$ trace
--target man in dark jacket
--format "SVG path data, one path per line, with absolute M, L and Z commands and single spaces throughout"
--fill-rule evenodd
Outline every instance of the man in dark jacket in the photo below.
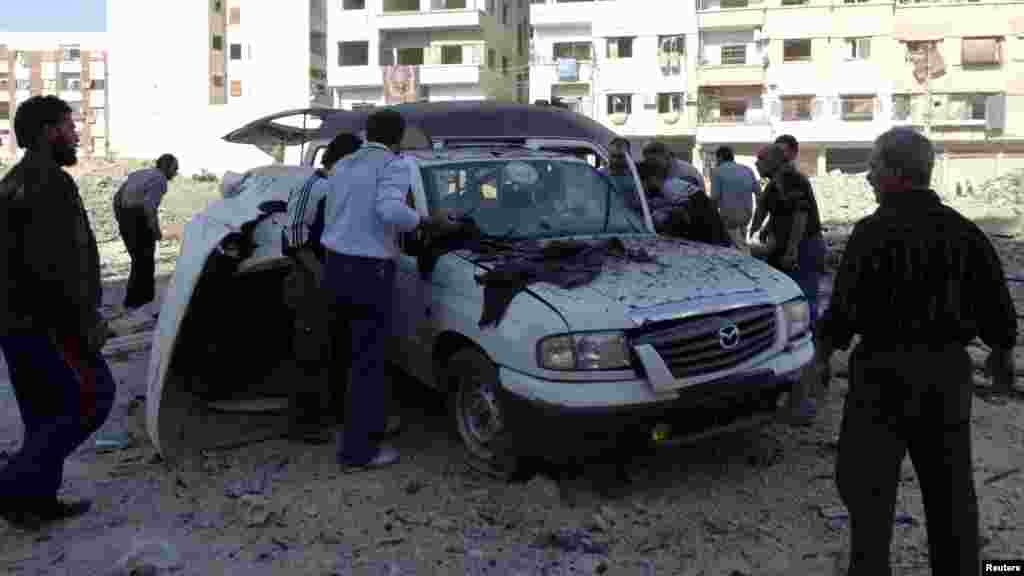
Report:
M 889 563 L 894 513 L 903 461 L 908 451 L 921 485 L 932 574 L 979 575 L 979 522 L 971 446 L 972 362 L 965 346 L 977 336 L 993 349 L 987 364 L 997 390 L 1009 390 L 1014 379 L 1013 351 L 1017 337 L 1017 316 L 998 254 L 982 230 L 944 203 L 929 187 L 935 160 L 934 148 L 928 138 L 909 128 L 895 128 L 878 137 L 871 156 L 868 179 L 880 204 L 876 211 L 855 224 L 837 274 L 832 302 L 820 321 L 817 365 L 820 372 L 836 348 L 847 349 L 855 333 L 862 337 L 850 356 L 850 386 L 845 402 L 836 467 L 837 489 L 850 514 L 851 542 L 849 576 L 886 576 L 892 573 Z
M 0 472 L 0 516 L 17 527 L 38 528 L 44 523 L 79 515 L 89 510 L 90 502 L 65 503 L 57 499 L 65 459 L 104 423 L 112 408 L 115 388 L 114 378 L 100 353 L 108 330 L 98 310 L 101 304 L 100 262 L 96 241 L 74 180 L 62 168 L 76 163 L 77 134 L 68 104 L 53 96 L 36 96 L 25 101 L 17 110 L 14 123 L 18 144 L 27 151 L 24 157 L 0 182 L 0 252 L 4 257 L 0 272 L 0 343 L 25 427 L 23 446 Z

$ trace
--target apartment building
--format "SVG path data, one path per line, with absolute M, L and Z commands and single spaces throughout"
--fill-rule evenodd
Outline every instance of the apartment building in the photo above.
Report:
M 71 106 L 80 137 L 80 155 L 101 155 L 105 153 L 108 132 L 106 87 L 107 37 L 101 33 L 61 34 L 33 33 L 0 33 L 0 158 L 14 158 L 18 156 L 18 148 L 13 125 L 14 116 L 19 104 L 34 95 L 52 94 L 64 99 Z
M 994 0 L 698 0 L 689 12 L 681 3 L 662 0 L 532 0 L 531 100 L 558 99 L 628 137 L 657 137 L 672 143 L 678 152 L 692 141 L 694 163 L 706 172 L 712 167 L 714 150 L 725 143 L 734 146 L 741 161 L 751 164 L 758 148 L 789 132 L 802 142 L 800 163 L 809 174 L 864 170 L 874 137 L 894 125 L 912 125 L 927 133 L 940 147 L 938 181 L 944 186 L 975 184 L 1024 163 L 1024 3 Z M 616 76 L 619 62 L 627 72 Z
M 730 143 L 750 162 L 758 147 L 784 133 L 794 134 L 802 142 L 800 164 L 811 175 L 833 170 L 863 171 L 872 142 L 878 134 L 895 125 L 912 125 L 927 133 L 941 147 L 939 182 L 981 181 L 1015 165 L 1024 166 L 1024 118 L 1019 101 L 1024 55 L 1020 24 L 1024 6 L 1006 2 L 980 2 L 848 0 L 701 0 L 697 12 L 701 40 L 698 64 L 699 106 L 695 160 L 709 168 L 715 147 Z M 1000 9 L 1000 19 L 985 16 L 994 8 Z
M 658 136 L 683 157 L 688 157 L 695 142 L 696 103 L 694 55 L 699 47 L 694 3 L 663 0 L 532 0 L 530 10 L 532 29 L 530 67 L 530 100 L 558 103 L 596 119 L 640 146 L 647 140 Z
M 528 74 L 529 10 L 526 0 L 339 0 L 332 2 L 328 16 L 327 79 L 335 108 L 350 109 L 354 107 L 414 101 L 482 100 L 527 101 Z
M 168 151 L 178 155 L 184 171 L 241 169 L 271 161 L 270 151 L 221 141 L 222 136 L 253 119 L 285 110 L 331 105 L 327 84 L 327 8 L 341 2 L 322 0 L 291 0 L 282 3 L 263 0 L 200 0 L 169 4 L 155 0 L 108 0 L 108 32 L 117 48 L 110 64 L 111 94 L 117 114 L 111 115 L 114 149 L 123 156 L 149 158 Z

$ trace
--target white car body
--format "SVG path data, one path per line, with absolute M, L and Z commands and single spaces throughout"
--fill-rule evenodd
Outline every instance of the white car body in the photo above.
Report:
M 798 286 L 786 275 L 735 250 L 656 236 L 645 204 L 643 208 L 644 232 L 618 236 L 628 248 L 642 248 L 657 259 L 657 263 L 631 263 L 603 273 L 590 284 L 570 290 L 538 282 L 514 298 L 498 327 L 479 327 L 484 291 L 476 277 L 487 268 L 474 262 L 468 249 L 441 256 L 429 280 L 421 280 L 415 257 L 399 255 L 394 304 L 396 361 L 403 371 L 435 389 L 445 387 L 441 373 L 447 355 L 461 346 L 472 345 L 495 365 L 502 394 L 549 411 L 631 411 L 679 404 L 689 391 L 729 386 L 740 379 L 768 377 L 777 384 L 794 381 L 796 373 L 813 358 L 813 341 L 804 327 L 797 337 L 789 333 L 792 323 L 783 305 L 803 299 Z M 211 260 L 220 256 L 226 238 L 242 233 L 261 217 L 260 205 L 269 200 L 282 202 L 312 174 L 312 167 L 272 166 L 250 170 L 236 195 L 216 202 L 186 225 L 181 252 L 159 318 L 148 374 L 147 430 L 158 451 L 168 459 L 207 447 L 229 444 L 259 434 L 260 424 L 256 415 L 231 416 L 215 412 L 203 399 L 188 391 L 189 370 L 173 363 L 198 286 L 204 282 Z M 541 367 L 537 353 L 540 340 L 555 334 L 600 331 L 637 332 L 654 323 L 676 322 L 665 334 L 695 319 L 714 319 L 723 314 L 743 314 L 761 306 L 771 331 L 754 354 L 697 376 L 675 377 L 650 336 L 629 337 L 637 366 L 619 370 L 553 370 Z M 240 282 L 292 266 L 281 245 L 285 214 L 277 213 L 263 219 L 250 231 L 253 252 L 238 264 L 233 276 Z M 407 153 L 411 165 L 421 169 L 481 159 L 482 151 L 434 150 Z M 420 171 L 413 171 L 417 211 L 426 217 L 428 201 Z M 267 334 L 239 334 L 254 343 L 276 336 L 270 327 Z M 522 158 L 543 157 L 551 153 L 522 150 Z M 237 424 L 241 420 L 256 431 L 245 432 Z M 584 162 L 562 155 L 563 162 Z

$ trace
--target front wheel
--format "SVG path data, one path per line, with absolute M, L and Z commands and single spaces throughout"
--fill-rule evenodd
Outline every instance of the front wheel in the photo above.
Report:
M 480 351 L 467 347 L 455 353 L 448 362 L 446 369 L 451 412 L 459 435 L 468 453 L 470 466 L 478 471 L 494 477 L 506 479 L 511 478 L 518 468 L 518 458 L 505 451 L 505 415 L 497 394 L 499 384 L 496 366 Z

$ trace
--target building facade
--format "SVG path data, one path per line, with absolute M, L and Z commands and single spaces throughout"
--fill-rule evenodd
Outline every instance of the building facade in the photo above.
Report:
M 70 104 L 80 136 L 80 151 L 88 155 L 102 155 L 106 152 L 109 133 L 107 110 L 107 38 L 102 33 L 80 34 L 0 33 L 0 158 L 13 158 L 18 156 L 18 147 L 13 125 L 14 116 L 19 104 L 32 96 L 48 94 L 58 96 Z
M 292 0 L 278 3 L 261 0 L 205 0 L 177 3 L 172 10 L 157 0 L 108 0 L 108 32 L 114 47 L 110 65 L 111 96 L 116 114 L 111 115 L 114 150 L 123 157 L 154 158 L 165 151 L 178 155 L 184 172 L 240 170 L 271 161 L 270 151 L 222 141 L 223 135 L 257 118 L 285 110 L 331 105 L 326 83 L 327 23 L 328 0 Z M 297 150 L 289 150 L 286 161 L 297 161 Z M 151 23 L 157 14 L 160 22 Z
M 680 3 L 663 0 L 533 0 L 531 18 L 534 24 L 530 99 L 560 98 L 626 136 L 655 136 L 670 142 L 691 138 L 693 163 L 706 172 L 712 166 L 714 149 L 727 143 L 735 148 L 741 161 L 752 164 L 755 151 L 781 134 L 791 133 L 801 141 L 801 166 L 811 175 L 834 170 L 863 171 L 875 136 L 895 125 L 913 125 L 934 139 L 941 153 L 938 180 L 946 186 L 975 184 L 1024 163 L 1024 4 L 1010 1 L 884 0 L 698 0 L 688 11 Z M 667 78 L 666 64 L 677 61 L 682 77 L 674 89 Z M 627 60 L 631 76 L 622 80 L 612 72 L 617 60 Z M 665 36 L 682 35 L 682 42 L 664 44 Z M 674 56 L 674 46 L 680 46 L 683 56 Z M 675 30 L 654 22 L 672 22 Z M 1000 18 L 988 16 L 996 8 Z
M 697 50 L 697 23 L 693 3 L 662 0 L 584 1 L 532 0 L 530 18 L 532 25 L 530 72 L 530 100 L 559 103 L 598 120 L 639 145 L 657 136 L 679 153 L 688 158 L 695 141 L 695 74 L 693 58 L 687 58 Z
M 327 81 L 335 107 L 345 109 L 362 106 L 414 101 L 484 100 L 527 101 L 529 7 L 526 0 L 339 0 L 331 3 L 328 14 Z

